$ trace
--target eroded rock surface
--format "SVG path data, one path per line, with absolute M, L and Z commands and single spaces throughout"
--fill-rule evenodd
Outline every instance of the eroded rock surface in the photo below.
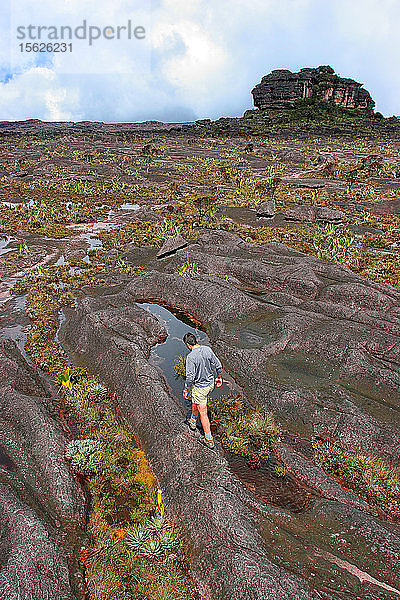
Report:
M 79 361 L 93 369 L 121 398 L 121 409 L 144 446 L 164 493 L 169 509 L 186 531 L 192 572 L 206 598 L 245 600 L 322 598 L 326 600 L 351 599 L 395 599 L 400 595 L 400 539 L 397 527 L 374 516 L 367 504 L 331 481 L 315 464 L 285 442 L 279 450 L 290 471 L 315 491 L 317 496 L 303 512 L 298 513 L 259 501 L 234 475 L 219 448 L 215 453 L 202 447 L 184 424 L 184 409 L 168 388 L 160 371 L 148 362 L 150 347 L 164 338 L 166 333 L 156 318 L 135 303 L 141 300 L 161 301 L 189 313 L 205 324 L 210 338 L 227 371 L 234 375 L 250 400 L 273 412 L 284 427 L 307 440 L 314 434 L 326 435 L 399 463 L 398 396 L 400 381 L 398 372 L 400 293 L 392 288 L 364 280 L 342 267 L 324 262 L 276 243 L 257 248 L 226 232 L 202 232 L 198 240 L 161 263 L 155 257 L 149 259 L 150 272 L 133 280 L 117 293 L 104 293 L 81 300 L 76 309 L 69 309 L 61 337 L 64 347 Z M 188 255 L 202 273 L 195 277 L 180 277 L 176 271 Z M 363 572 L 376 583 L 359 583 L 353 569 Z
M 71 600 L 82 597 L 79 590 L 82 584 L 73 552 L 77 555 L 79 551 L 80 527 L 83 518 L 84 500 L 80 487 L 69 471 L 64 456 L 67 437 L 56 420 L 50 398 L 51 390 L 35 369 L 29 366 L 14 342 L 10 340 L 0 340 L 0 588 L 0 600 L 18 600 L 22 598 L 37 600 L 44 598 L 51 600 Z
M 161 259 L 173 254 L 178 250 L 187 247 L 187 240 L 179 235 L 175 235 L 177 236 L 172 236 L 167 238 L 157 254 L 157 258 Z
M 264 202 L 257 206 L 256 211 L 257 216 L 259 216 L 271 218 L 276 214 L 276 210 L 275 201 L 272 200 Z

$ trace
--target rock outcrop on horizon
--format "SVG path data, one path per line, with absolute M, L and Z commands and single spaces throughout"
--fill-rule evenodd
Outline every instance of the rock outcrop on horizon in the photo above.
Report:
M 361 84 L 352 79 L 339 77 L 330 66 L 320 66 L 316 68 L 304 68 L 295 74 L 289 70 L 275 70 L 263 77 L 260 84 L 256 85 L 252 92 L 254 104 L 258 109 L 279 108 L 289 108 L 298 100 L 316 97 L 321 100 L 331 100 L 336 104 L 344 108 L 350 108 L 373 109 L 376 105 L 369 92 L 363 88 Z

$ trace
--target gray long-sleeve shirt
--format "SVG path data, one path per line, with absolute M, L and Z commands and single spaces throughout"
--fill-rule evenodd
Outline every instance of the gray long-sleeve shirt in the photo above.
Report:
M 186 359 L 186 387 L 190 390 L 193 384 L 199 387 L 203 387 L 211 385 L 214 381 L 214 375 L 213 370 L 214 368 L 218 376 L 222 371 L 222 364 L 210 347 L 203 345 L 199 345 L 199 346 L 191 350 Z

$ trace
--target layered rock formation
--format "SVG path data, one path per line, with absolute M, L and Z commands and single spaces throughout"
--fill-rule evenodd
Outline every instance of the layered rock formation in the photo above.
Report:
M 357 82 L 352 79 L 339 77 L 330 66 L 321 66 L 317 68 L 303 68 L 297 74 L 287 70 L 275 70 L 262 78 L 261 82 L 252 91 L 254 105 L 261 109 L 291 107 L 298 100 L 310 98 L 314 96 L 322 100 L 331 100 L 336 104 L 345 108 L 352 108 L 373 109 L 375 104 L 368 91 L 362 88 L 362 84 Z

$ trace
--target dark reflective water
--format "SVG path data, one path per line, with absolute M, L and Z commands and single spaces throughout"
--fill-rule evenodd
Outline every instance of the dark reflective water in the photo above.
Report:
M 182 394 L 185 382 L 182 376 L 177 377 L 173 367 L 178 361 L 180 355 L 187 356 L 189 351 L 182 340 L 183 336 L 187 333 L 193 333 L 200 344 L 211 346 L 207 334 L 203 331 L 195 326 L 184 313 L 177 310 L 167 309 L 157 304 L 147 303 L 142 303 L 139 305 L 153 314 L 164 325 L 168 332 L 168 336 L 165 342 L 158 344 L 151 349 L 150 362 L 154 365 L 158 366 L 162 371 L 166 380 L 174 395 L 180 400 L 188 411 L 190 408 L 190 402 L 184 400 Z M 240 393 L 238 387 L 230 376 L 223 370 L 223 385 L 219 388 L 215 387 L 211 394 L 214 397 L 218 397 L 225 396 L 232 392 Z
M 0 448 L 0 466 L 4 466 L 7 470 L 12 471 L 16 471 L 15 466 L 12 460 L 11 459 L 2 447 L 1 445 Z
M 225 456 L 232 471 L 255 496 L 266 503 L 268 503 L 288 509 L 296 513 L 302 512 L 309 508 L 310 501 L 316 496 L 305 489 L 290 473 L 279 471 L 281 467 L 280 463 L 272 457 L 266 463 L 262 462 L 260 469 L 254 470 L 250 469 L 243 457 L 227 452 L 226 451 Z
M 293 476 L 287 473 L 282 477 L 277 475 L 276 468 L 280 466 L 278 461 L 272 457 L 257 470 L 250 469 L 244 457 L 224 451 L 225 456 L 231 470 L 254 495 L 264 502 L 286 508 L 294 512 L 303 512 L 308 508 L 312 495 L 297 482 Z M 153 314 L 164 326 L 169 334 L 166 341 L 153 347 L 151 351 L 150 362 L 161 370 L 173 394 L 182 404 L 186 410 L 186 416 L 189 417 L 191 410 L 190 402 L 184 400 L 182 396 L 184 385 L 184 379 L 175 375 L 174 367 L 180 354 L 186 356 L 189 352 L 182 340 L 183 336 L 189 332 L 193 333 L 201 344 L 210 345 L 207 334 L 196 326 L 185 314 L 175 309 L 168 309 L 157 304 L 149 303 L 138 304 Z M 241 390 L 227 373 L 223 370 L 223 386 L 214 389 L 211 395 L 215 397 L 225 396 L 231 393 L 242 394 Z M 202 432 L 201 423 L 198 419 L 198 427 Z

